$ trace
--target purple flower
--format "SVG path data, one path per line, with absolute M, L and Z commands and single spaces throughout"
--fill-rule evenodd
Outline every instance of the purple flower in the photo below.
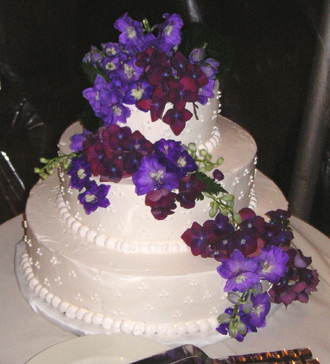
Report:
M 178 52 L 175 53 L 171 60 L 171 63 L 173 67 L 176 71 L 177 72 L 177 76 L 182 77 L 185 73 L 188 62 L 186 58 L 182 53 L 178 51 Z
M 127 61 L 126 61 L 118 71 L 117 73 L 120 78 L 126 83 L 137 81 L 141 75 L 143 71 L 143 69 L 137 66 L 136 65 L 136 57 L 134 56 Z
M 107 83 L 103 77 L 97 74 L 94 84 L 92 88 L 85 89 L 83 92 L 83 96 L 88 100 L 90 104 L 93 109 L 96 116 L 103 119 L 106 127 L 107 126 L 112 123 L 119 121 L 125 122 L 126 118 L 130 116 L 130 110 L 122 105 L 121 104 L 121 96 L 118 91 L 115 83 L 111 82 Z
M 175 174 L 167 172 L 165 166 L 161 165 L 155 157 L 150 157 L 144 156 L 141 161 L 141 165 L 138 171 L 132 175 L 132 179 L 135 186 L 135 190 L 138 195 L 142 195 L 152 190 L 163 188 L 165 188 L 170 191 L 178 187 L 178 181 Z
M 291 213 L 288 211 L 280 209 L 279 209 L 275 211 L 270 211 L 265 214 L 269 217 L 270 217 L 271 221 L 276 222 L 282 223 L 289 219 L 291 217 Z
M 176 207 L 175 200 L 175 194 L 164 188 L 160 188 L 162 189 L 149 191 L 146 195 L 145 204 L 151 207 L 151 212 L 156 220 L 162 220 L 166 218 L 169 214 L 173 214 Z
M 163 112 L 165 108 L 165 106 L 168 100 L 167 99 L 167 94 L 163 91 L 161 87 L 155 87 L 152 93 L 152 95 L 151 99 L 145 99 L 143 98 L 137 102 L 137 107 L 145 111 L 149 111 L 150 109 L 151 117 L 151 121 L 155 121 L 162 118 Z
M 103 59 L 102 53 L 100 51 L 97 47 L 93 46 L 91 47 L 91 51 L 87 53 L 84 57 L 82 61 L 85 63 L 89 63 L 93 64 L 94 67 L 96 67 L 100 64 Z
M 288 269 L 286 265 L 289 259 L 288 254 L 284 252 L 280 247 L 272 246 L 268 246 L 270 247 L 263 248 L 261 255 L 257 259 L 259 265 L 258 274 L 262 277 L 270 282 L 274 283 L 278 282 L 280 278 L 284 276 Z
M 167 167 L 167 171 L 170 172 L 175 173 L 179 179 L 183 178 L 189 173 L 195 172 L 199 169 L 194 159 L 190 156 L 181 143 L 173 140 L 169 140 L 161 139 L 154 144 L 154 149 L 158 159 L 160 163 Z
M 120 65 L 120 61 L 118 57 L 115 58 L 105 57 L 102 62 L 101 66 L 105 71 L 109 77 L 110 78 L 114 77 L 117 73 L 116 71 L 119 69 Z
M 302 251 L 292 248 L 287 251 L 289 258 L 287 263 L 288 269 L 287 273 L 275 284 L 274 283 L 269 292 L 271 297 L 272 302 L 279 303 L 283 302 L 286 306 L 290 304 L 295 300 L 298 300 L 303 303 L 307 303 L 309 299 L 309 295 L 314 291 L 317 291 L 317 287 L 319 280 L 317 271 L 307 268 L 311 262 L 311 258 L 303 256 Z
M 121 144 L 123 142 L 132 134 L 130 127 L 121 127 L 115 124 L 111 124 L 106 128 L 99 129 L 102 131 L 102 147 L 105 154 L 111 159 L 117 152 L 122 152 L 124 149 Z
M 183 208 L 189 209 L 195 207 L 195 201 L 201 193 L 207 186 L 193 174 L 189 174 L 179 180 L 179 192 L 177 196 L 177 200 Z
M 281 224 L 273 223 L 269 223 L 265 225 L 266 230 L 267 244 L 268 245 L 273 245 L 283 247 L 289 247 L 294 237 L 292 231 L 286 230 L 287 231 L 282 231 L 282 226 Z
M 153 144 L 148 140 L 147 140 L 138 130 L 128 136 L 124 139 L 120 141 L 120 145 L 124 147 L 127 151 L 133 152 L 134 151 L 138 152 L 142 155 L 150 155 L 153 150 Z
M 170 126 L 171 129 L 176 136 L 178 136 L 182 131 L 185 127 L 186 121 L 190 120 L 193 114 L 188 110 L 184 109 L 180 112 L 173 108 L 168 110 L 167 111 L 164 116 L 163 121 Z
M 173 104 L 175 109 L 180 112 L 183 110 L 187 102 L 196 102 L 198 99 L 198 94 L 199 88 L 197 82 L 191 77 L 184 77 L 178 81 L 170 79 L 168 83 L 169 91 L 168 100 Z
M 192 254 L 196 256 L 200 255 L 205 258 L 211 254 L 210 245 L 212 245 L 216 238 L 213 231 L 205 229 L 196 222 L 194 222 L 191 228 L 187 229 L 181 236 L 182 240 L 191 248 Z
M 262 238 L 264 233 L 264 226 L 265 222 L 263 218 L 259 216 L 254 216 L 251 218 L 245 219 L 240 225 L 240 229 L 250 236 L 255 239 L 260 238 Z
M 268 315 L 270 308 L 269 296 L 267 292 L 262 293 L 256 296 L 252 295 L 251 294 L 252 308 L 248 315 L 243 318 L 242 321 L 249 326 L 252 326 L 256 328 L 265 327 L 266 325 L 266 316 Z
M 214 93 L 215 81 L 211 79 L 210 78 L 208 84 L 199 89 L 198 100 L 198 102 L 204 105 L 207 103 L 208 99 L 210 99 L 214 97 Z
M 127 50 L 131 48 L 136 49 L 139 51 L 142 49 L 143 42 L 142 41 L 143 37 L 142 30 L 143 32 L 143 27 L 141 23 L 130 18 L 126 12 L 122 17 L 121 17 L 115 22 L 114 27 L 121 32 L 119 38 L 119 42 L 124 45 Z
M 101 44 L 102 49 L 104 53 L 107 57 L 114 57 L 118 55 L 121 51 L 121 47 L 120 45 L 116 43 L 108 42 L 109 43 L 105 43 Z
M 123 102 L 127 104 L 135 104 L 140 100 L 143 98 L 149 99 L 151 96 L 153 88 L 146 80 L 143 79 L 138 81 L 129 83 L 128 86 L 128 91 L 126 91 L 125 95 L 123 98 Z
M 245 258 L 243 254 L 238 250 L 236 250 L 231 254 L 230 259 L 224 259 L 221 264 L 217 269 L 217 270 L 221 277 L 227 279 L 227 281 L 224 290 L 226 292 L 233 291 L 237 291 L 244 292 L 253 287 L 255 283 L 259 282 L 260 278 L 259 274 L 257 273 L 258 265 L 257 261 L 252 258 Z
M 105 127 L 111 124 L 117 124 L 118 122 L 125 123 L 131 114 L 131 112 L 129 108 L 120 103 L 117 104 L 112 106 L 110 110 L 109 111 L 107 118 L 104 119 L 105 123 Z
M 250 257 L 257 256 L 261 253 L 258 250 L 259 246 L 258 245 L 257 239 L 255 239 L 242 230 L 237 230 L 232 236 L 232 242 L 233 246 L 241 252 L 245 257 Z
M 80 202 L 83 206 L 87 215 L 94 211 L 99 207 L 106 207 L 110 205 L 109 201 L 106 197 L 110 188 L 110 185 L 106 185 L 102 184 L 98 186 L 95 181 L 91 181 L 89 185 L 86 187 L 86 191 L 79 194 L 78 198 Z
M 70 138 L 71 142 L 70 147 L 71 150 L 77 153 L 83 150 L 83 142 L 85 141 L 86 137 L 89 133 L 90 132 L 85 129 L 84 128 L 83 133 L 79 134 L 75 134 Z
M 297 269 L 289 268 L 288 273 L 283 277 L 282 277 L 278 283 L 273 285 L 269 292 L 272 302 L 279 304 L 279 303 L 283 303 L 287 306 L 293 302 L 293 301 L 297 300 L 303 303 L 307 303 L 309 300 L 309 296 L 313 291 L 317 291 L 317 286 L 319 282 L 318 274 L 316 270 L 304 268 Z
M 91 167 L 87 160 L 87 156 L 83 153 L 81 157 L 74 157 L 72 160 L 70 168 L 67 174 L 71 176 L 70 182 L 70 186 L 79 190 L 79 191 L 87 185 L 88 185 L 90 176 L 91 176 Z
M 158 36 L 158 48 L 167 53 L 174 47 L 181 43 L 181 29 L 183 25 L 183 21 L 179 14 L 174 14 L 170 15 L 167 13 L 163 15 L 166 20 L 161 26 Z

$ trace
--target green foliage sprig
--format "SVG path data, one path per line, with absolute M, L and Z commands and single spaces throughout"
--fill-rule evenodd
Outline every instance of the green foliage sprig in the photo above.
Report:
M 212 155 L 210 154 L 204 149 L 198 152 L 195 142 L 188 145 L 188 152 L 195 161 L 199 169 L 196 173 L 196 177 L 203 182 L 206 186 L 205 190 L 198 195 L 198 200 L 202 200 L 206 197 L 211 199 L 209 215 L 212 219 L 219 213 L 228 217 L 230 221 L 234 226 L 241 222 L 241 216 L 234 209 L 234 195 L 230 194 L 213 178 L 206 175 L 206 172 L 209 172 L 220 166 L 223 162 L 223 158 L 218 158 L 216 162 L 212 162 Z
M 68 154 L 62 154 L 52 159 L 40 158 L 40 162 L 45 165 L 41 168 L 34 168 L 34 172 L 40 175 L 41 178 L 45 180 L 49 177 L 47 176 L 54 174 L 54 170 L 62 165 L 65 171 L 69 169 L 71 162 L 72 158 L 78 155 L 79 154 L 72 152 L 74 153 Z

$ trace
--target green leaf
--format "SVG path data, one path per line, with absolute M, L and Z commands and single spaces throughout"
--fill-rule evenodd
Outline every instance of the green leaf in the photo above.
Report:
M 232 51 L 229 43 L 230 37 L 221 35 L 219 32 L 206 23 L 196 22 L 188 23 L 184 26 L 182 34 L 182 41 L 179 47 L 179 49 L 187 58 L 191 51 L 196 48 L 202 48 L 206 42 L 207 46 L 205 52 L 205 59 L 212 58 L 220 62 L 218 76 L 222 76 L 231 68 L 232 58 Z
M 213 195 L 217 195 L 220 193 L 227 193 L 227 191 L 218 183 L 212 178 L 207 176 L 206 174 L 199 171 L 200 172 L 196 172 L 196 178 L 203 182 L 206 186 L 206 188 L 203 192 L 209 193 L 209 194 Z
M 81 65 L 82 68 L 84 72 L 88 77 L 88 78 L 92 85 L 93 84 L 94 84 L 95 79 L 98 74 L 102 76 L 106 81 L 107 83 L 111 81 L 105 71 L 99 68 L 94 67 L 91 63 L 82 62 Z
M 77 117 L 81 122 L 84 128 L 88 130 L 88 131 L 95 132 L 98 128 L 100 125 L 100 118 L 96 117 L 94 112 L 92 108 L 89 104 L 90 103 L 86 103 L 83 109 L 77 116 Z

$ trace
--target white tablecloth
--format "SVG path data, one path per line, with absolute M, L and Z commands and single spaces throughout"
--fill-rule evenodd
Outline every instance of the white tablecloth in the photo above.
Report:
M 313 266 L 319 270 L 320 280 L 317 292 L 312 295 L 309 304 L 295 303 L 289 306 L 287 311 L 284 307 L 280 309 L 268 320 L 267 327 L 262 329 L 256 334 L 249 334 L 243 343 L 239 343 L 232 339 L 226 340 L 214 345 L 203 348 L 206 353 L 213 357 L 221 357 L 233 354 L 270 350 L 288 349 L 302 347 L 310 347 L 315 357 L 318 357 L 322 364 L 328 364 L 330 355 L 330 240 L 309 225 L 296 218 L 292 218 L 291 222 L 294 229 L 296 245 L 303 250 L 304 254 L 313 256 Z M 0 226 L 0 364 L 23 364 L 33 356 L 50 346 L 75 337 L 73 334 L 66 332 L 34 313 L 19 291 L 14 272 L 14 256 L 16 243 L 21 240 L 23 233 L 21 224 L 22 216 L 18 216 Z

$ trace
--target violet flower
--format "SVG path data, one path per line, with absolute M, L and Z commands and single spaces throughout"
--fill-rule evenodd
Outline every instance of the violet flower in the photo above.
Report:
M 80 202 L 83 206 L 87 215 L 94 211 L 99 207 L 106 207 L 110 205 L 109 201 L 106 197 L 110 188 L 110 185 L 106 185 L 102 184 L 98 186 L 95 181 L 91 181 L 89 185 L 87 186 L 85 191 L 79 194 L 78 198 Z
M 83 143 L 85 140 L 87 135 L 91 133 L 88 130 L 84 129 L 82 134 L 74 134 L 70 139 L 71 141 L 70 148 L 73 152 L 77 153 L 83 150 Z
M 183 25 L 183 21 L 179 14 L 174 14 L 171 15 L 167 13 L 163 15 L 166 20 L 161 26 L 158 36 L 157 41 L 158 39 L 158 45 L 159 49 L 167 53 L 174 47 L 181 43 L 181 29 Z
M 135 186 L 135 190 L 138 195 L 142 195 L 152 190 L 163 188 L 165 188 L 170 191 L 178 187 L 178 181 L 176 175 L 173 173 L 168 173 L 165 166 L 161 165 L 155 157 L 150 157 L 144 156 L 141 161 L 141 165 L 138 171 L 132 175 L 132 179 Z
M 243 317 L 242 320 L 244 323 L 251 327 L 252 326 L 256 328 L 266 327 L 266 317 L 268 314 L 270 310 L 269 294 L 266 292 L 260 293 L 262 294 L 256 295 L 256 296 L 252 294 L 251 297 L 252 304 L 252 308 L 248 315 Z
M 231 254 L 230 259 L 224 259 L 221 264 L 217 269 L 217 270 L 221 277 L 228 280 L 227 281 L 223 291 L 227 292 L 232 291 L 237 291 L 244 292 L 253 287 L 255 283 L 259 282 L 260 278 L 259 274 L 257 273 L 258 265 L 257 261 L 252 258 L 245 258 L 243 254 L 238 250 L 236 250 Z
M 121 32 L 119 38 L 119 42 L 124 45 L 127 50 L 131 48 L 136 49 L 139 51 L 142 49 L 143 42 L 142 41 L 143 36 L 142 31 L 143 33 L 143 27 L 141 23 L 130 18 L 126 12 L 122 17 L 121 17 L 114 23 L 114 27 Z
M 274 283 L 278 282 L 280 278 L 284 276 L 288 269 L 286 265 L 289 259 L 288 254 L 284 252 L 280 247 L 272 246 L 268 246 L 270 247 L 263 248 L 261 254 L 257 259 L 259 265 L 258 274 L 266 280 L 270 282 Z
M 83 189 L 89 183 L 89 179 L 91 176 L 91 167 L 87 160 L 87 156 L 83 153 L 81 157 L 75 157 L 72 159 L 70 168 L 67 173 L 71 176 L 70 182 L 70 186 L 79 190 L 79 191 Z

